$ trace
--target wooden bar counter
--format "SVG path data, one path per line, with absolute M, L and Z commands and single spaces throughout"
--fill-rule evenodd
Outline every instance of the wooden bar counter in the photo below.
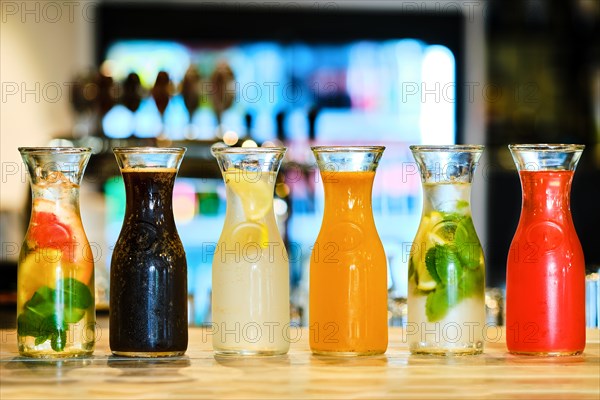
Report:
M 54 361 L 18 357 L 15 330 L 1 330 L 0 369 L 0 399 L 177 399 L 230 398 L 325 399 L 388 398 L 447 399 L 600 399 L 600 336 L 598 330 L 588 330 L 586 350 L 583 355 L 555 358 L 516 356 L 507 354 L 503 337 L 491 338 L 483 355 L 462 357 L 410 356 L 401 328 L 391 328 L 389 348 L 384 356 L 344 359 L 311 356 L 308 345 L 308 330 L 297 330 L 298 337 L 287 356 L 267 358 L 215 358 L 211 350 L 211 337 L 206 329 L 191 327 L 189 347 L 185 356 L 171 359 L 130 359 L 112 356 L 108 347 L 108 330 L 100 330 L 100 336 L 94 356 L 89 358 Z M 500 329 L 488 335 L 503 334 Z

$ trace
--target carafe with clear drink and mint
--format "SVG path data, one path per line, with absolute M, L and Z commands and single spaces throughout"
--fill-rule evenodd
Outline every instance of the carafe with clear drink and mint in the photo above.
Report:
M 410 146 L 421 173 L 423 192 L 423 209 L 420 224 L 410 253 L 409 264 L 409 281 L 407 338 L 410 351 L 414 354 L 477 354 L 483 352 L 483 331 L 485 323 L 485 271 L 483 251 L 472 220 L 470 199 L 472 178 L 478 161 L 483 151 L 483 146 L 467 145 L 446 146 Z
M 42 358 L 82 357 L 93 353 L 95 342 L 94 258 L 81 219 L 79 205 L 79 190 L 84 171 L 91 154 L 90 148 L 44 147 L 18 149 L 27 166 L 32 192 L 32 205 L 30 222 L 19 256 L 17 286 L 17 333 L 19 353 L 24 356 Z

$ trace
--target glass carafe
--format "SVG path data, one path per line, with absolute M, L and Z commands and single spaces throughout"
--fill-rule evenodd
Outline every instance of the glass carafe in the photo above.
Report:
M 123 225 L 112 255 L 110 275 L 110 348 L 114 354 L 124 356 L 151 357 L 175 356 L 184 354 L 188 344 L 187 266 L 185 252 L 176 228 L 172 206 L 172 198 L 175 179 L 186 148 L 131 147 L 127 148 L 115 148 L 114 152 L 123 178 L 126 194 L 126 206 Z
M 289 264 L 285 247 L 276 223 L 273 207 L 274 186 L 279 168 L 286 148 L 242 148 L 214 147 L 213 152 L 221 169 L 226 188 L 227 204 L 224 226 L 214 254 L 212 269 L 212 322 L 214 327 L 213 348 L 216 353 L 222 355 L 272 355 L 285 354 L 289 348 L 290 303 L 289 294 Z
M 515 353 L 542 355 L 570 355 L 582 352 L 585 345 L 585 267 L 583 251 L 575 230 L 570 209 L 570 191 L 575 168 L 584 149 L 583 145 L 559 145 L 534 144 L 530 145 L 509 145 L 519 173 L 522 189 L 522 207 L 520 219 L 510 249 L 507 262 L 506 304 L 506 329 L 508 351 Z
M 19 353 L 25 356 L 46 358 L 59 357 L 72 357 L 89 355 L 94 351 L 95 335 L 94 269 L 93 255 L 81 221 L 79 205 L 79 190 L 82 177 L 91 153 L 90 148 L 18 148 L 27 167 L 32 191 L 32 211 L 28 229 L 21 249 L 18 266 L 17 311 L 17 332 Z
M 421 175 L 423 191 L 423 209 L 420 224 L 409 256 L 408 297 L 408 323 L 406 329 L 409 348 L 413 354 L 477 354 L 483 352 L 483 333 L 485 321 L 485 303 L 484 299 L 485 283 L 485 271 L 483 251 L 472 221 L 470 196 L 473 175 L 484 146 L 470 145 L 451 145 L 447 146 L 410 146 Z
M 324 185 L 325 205 L 322 225 L 312 252 L 310 267 L 309 311 L 310 347 L 314 354 L 348 356 L 381 354 L 386 351 L 388 343 L 387 310 L 387 261 L 383 246 L 376 229 L 372 209 L 372 190 L 376 169 L 385 148 L 381 146 L 327 147 L 312 147 Z

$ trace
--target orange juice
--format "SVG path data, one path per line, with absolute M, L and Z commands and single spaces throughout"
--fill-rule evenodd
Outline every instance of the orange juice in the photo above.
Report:
M 361 172 L 322 172 L 325 195 L 325 207 L 322 226 L 313 250 L 310 268 L 310 297 L 309 301 L 310 347 L 314 353 L 341 355 L 359 355 L 380 354 L 386 351 L 388 341 L 387 318 L 387 262 L 383 247 L 375 226 L 372 212 L 371 199 L 375 171 Z

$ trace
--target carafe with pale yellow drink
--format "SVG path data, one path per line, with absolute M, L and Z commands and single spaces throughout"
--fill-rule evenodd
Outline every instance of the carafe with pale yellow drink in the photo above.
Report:
M 244 148 L 214 147 L 213 152 L 220 166 L 226 187 L 227 205 L 224 226 L 214 253 L 212 279 L 212 296 L 213 350 L 220 355 L 272 355 L 285 354 L 289 348 L 290 305 L 289 300 L 289 264 L 286 250 L 277 226 L 273 209 L 273 194 L 277 173 L 286 149 L 281 147 L 261 148 Z

